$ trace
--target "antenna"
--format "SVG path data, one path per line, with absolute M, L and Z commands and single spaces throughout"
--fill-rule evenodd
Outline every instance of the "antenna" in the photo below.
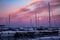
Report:
M 51 27 L 51 18 L 50 15 L 51 17 L 50 10 L 50 2 L 48 2 L 48 6 L 49 12 L 49 27 Z

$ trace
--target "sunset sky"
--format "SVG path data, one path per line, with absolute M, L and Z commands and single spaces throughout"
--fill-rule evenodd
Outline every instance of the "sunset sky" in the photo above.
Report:
M 32 23 L 31 23 L 34 27 L 35 25 L 35 12 L 39 18 L 39 26 L 43 26 L 41 25 L 46 26 L 48 26 L 48 16 L 49 12 L 48 5 L 48 1 L 50 4 L 51 16 L 53 15 L 57 16 L 56 15 L 60 15 L 60 0 L 0 0 L 0 25 L 3 24 L 8 25 L 9 21 L 8 23 L 9 14 L 10 16 L 10 25 L 13 26 L 30 26 L 30 20 L 32 20 Z M 60 20 L 60 19 L 58 20 L 55 21 L 59 21 L 55 23 L 58 24 L 59 27 L 60 25 L 59 26 L 60 22 L 59 20 Z M 54 20 L 53 17 L 52 20 Z M 45 18 L 45 19 L 44 20 L 44 18 Z M 56 19 L 56 18 L 55 17 L 55 19 Z M 55 25 L 54 24 L 54 26 L 55 26 Z M 59 17 L 60 17 L 60 16 L 59 16 Z

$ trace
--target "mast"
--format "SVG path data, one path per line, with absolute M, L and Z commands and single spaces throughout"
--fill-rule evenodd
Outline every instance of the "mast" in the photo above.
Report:
M 30 18 L 30 27 L 32 27 L 32 18 Z
M 48 6 L 49 12 L 49 27 L 51 27 L 51 19 L 50 8 L 50 2 L 48 2 Z
M 35 25 L 37 28 L 37 13 L 35 13 Z
M 10 27 L 10 15 L 9 13 L 8 23 L 8 27 Z
M 37 23 L 39 28 L 39 15 L 37 18 Z

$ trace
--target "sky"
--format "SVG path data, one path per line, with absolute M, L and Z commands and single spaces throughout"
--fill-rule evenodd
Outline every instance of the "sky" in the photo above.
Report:
M 8 22 L 9 24 L 9 14 L 10 16 L 10 25 L 12 26 L 30 26 L 30 20 L 32 20 L 31 24 L 32 26 L 36 26 L 35 20 L 36 22 L 35 18 L 36 20 L 35 15 L 36 14 L 37 14 L 37 18 L 38 18 L 40 19 L 36 19 L 40 21 L 36 23 L 39 23 L 39 27 L 40 26 L 44 25 L 42 26 L 48 26 L 48 18 L 49 14 L 48 3 L 50 3 L 50 12 L 51 10 L 50 14 L 51 12 L 51 16 L 54 15 L 60 15 L 60 0 L 0 0 L 0 26 L 2 24 L 9 25 Z M 60 25 L 60 21 L 56 20 L 57 21 L 59 22 L 56 22 L 60 27 L 59 23 Z M 45 21 L 44 19 L 45 16 Z M 53 19 L 53 18 L 52 17 L 52 19 Z M 56 18 L 55 17 L 55 19 L 56 19 Z M 60 19 L 59 18 L 59 20 L 60 20 Z M 55 25 L 54 24 L 54 26 L 55 26 Z

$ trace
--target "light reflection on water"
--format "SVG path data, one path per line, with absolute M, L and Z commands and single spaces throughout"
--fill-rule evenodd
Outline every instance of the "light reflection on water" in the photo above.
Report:
M 43 38 L 45 37 L 40 38 L 42 37 L 30 38 L 20 38 L 8 37 L 1 37 L 0 40 L 60 40 L 60 38 L 55 38 L 49 37 Z

